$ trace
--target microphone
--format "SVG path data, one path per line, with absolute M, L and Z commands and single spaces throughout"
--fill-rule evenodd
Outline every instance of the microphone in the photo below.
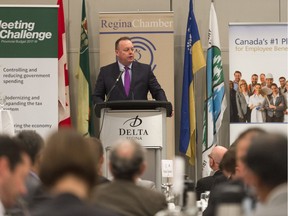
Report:
M 109 100 L 112 92 L 116 86 L 120 79 L 120 78 L 124 72 L 126 70 L 122 69 L 120 72 L 120 73 L 117 78 L 114 84 L 108 93 L 105 101 L 106 102 Z

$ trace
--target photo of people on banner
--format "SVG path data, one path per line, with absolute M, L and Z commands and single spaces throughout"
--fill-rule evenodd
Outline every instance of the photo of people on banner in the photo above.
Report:
M 230 76 L 229 86 L 230 92 L 230 122 L 233 123 L 239 122 L 240 123 L 254 123 L 277 122 L 288 122 L 288 82 L 287 77 L 270 73 L 255 73 L 251 74 L 250 79 L 244 79 L 240 70 L 236 70 L 234 73 L 234 79 L 232 80 Z

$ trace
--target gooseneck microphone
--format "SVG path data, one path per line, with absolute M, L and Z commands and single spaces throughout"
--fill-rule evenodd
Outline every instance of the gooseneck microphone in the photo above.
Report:
M 120 79 L 120 78 L 125 71 L 123 68 L 120 72 L 120 73 L 117 78 L 114 84 L 108 93 L 106 98 L 105 102 L 108 102 L 110 98 L 112 92 L 116 86 Z

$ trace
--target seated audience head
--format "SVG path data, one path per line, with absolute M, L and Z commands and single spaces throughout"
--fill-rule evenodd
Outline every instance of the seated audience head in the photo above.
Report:
M 212 150 L 210 154 L 208 155 L 209 159 L 209 165 L 212 170 L 215 171 L 219 170 L 219 165 L 223 157 L 227 150 L 228 149 L 222 146 L 215 146 Z
M 82 135 L 75 131 L 69 128 L 65 128 L 51 134 L 47 141 L 45 148 L 43 152 L 42 161 L 40 165 L 40 170 L 39 174 L 40 178 L 45 186 L 53 192 L 57 194 L 57 193 L 62 192 L 57 190 L 60 186 L 63 186 L 63 182 L 72 181 L 79 183 L 83 186 L 85 192 L 80 195 L 87 196 L 89 190 L 95 185 L 96 181 L 97 174 L 95 170 L 96 159 L 92 149 L 88 142 Z M 74 189 L 69 187 L 69 190 L 77 189 L 75 184 Z
M 102 175 L 102 166 L 104 162 L 104 151 L 102 143 L 98 138 L 92 137 L 88 137 L 87 139 L 93 150 L 94 156 L 95 154 L 96 162 L 96 172 L 100 175 Z
M 38 172 L 40 161 L 40 154 L 44 147 L 44 141 L 42 137 L 36 132 L 31 130 L 26 130 L 18 133 L 16 137 L 21 141 L 20 143 L 28 154 L 31 160 L 32 164 L 32 171 L 33 171 L 38 174 Z
M 219 165 L 220 170 L 222 171 L 225 176 L 229 179 L 233 179 L 235 174 L 236 162 L 236 151 L 235 147 L 230 147 L 226 153 L 224 155 Z
M 30 169 L 31 163 L 29 157 L 25 151 L 20 145 L 18 140 L 5 135 L 0 135 L 0 199 L 5 208 L 11 207 L 15 204 L 18 197 L 26 194 L 27 190 L 25 184 L 25 180 L 28 173 Z
M 287 136 L 279 134 L 274 134 L 270 133 L 258 137 L 253 140 L 248 150 L 244 161 L 247 167 L 247 173 L 246 171 L 245 179 L 249 185 L 254 186 L 259 197 L 260 201 L 264 202 L 272 190 L 283 183 L 287 183 Z
M 243 158 L 245 157 L 247 150 L 251 143 L 251 139 L 252 141 L 255 137 L 260 136 L 266 133 L 263 129 L 255 127 L 254 127 L 246 130 L 239 135 L 237 139 L 236 148 L 236 167 L 235 172 L 236 170 L 235 177 L 239 179 L 243 179 L 245 174 L 245 166 L 243 162 Z
M 112 148 L 110 154 L 110 170 L 113 175 L 115 179 L 119 179 L 132 181 L 136 182 L 136 181 L 140 175 L 141 176 L 144 171 L 146 167 L 145 158 L 145 151 L 143 147 L 137 142 L 135 140 L 129 139 L 123 139 L 125 140 L 120 140 L 116 142 L 114 146 Z

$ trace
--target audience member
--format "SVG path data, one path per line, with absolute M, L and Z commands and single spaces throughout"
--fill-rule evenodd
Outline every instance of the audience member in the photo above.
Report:
M 210 154 L 208 155 L 209 159 L 209 165 L 212 170 L 213 174 L 210 176 L 205 177 L 198 180 L 196 184 L 196 192 L 197 198 L 199 201 L 201 193 L 203 193 L 206 191 L 210 191 L 214 183 L 216 177 L 223 176 L 223 174 L 221 170 L 219 169 L 219 165 L 223 157 L 227 150 L 228 149 L 222 146 L 215 146 L 212 150 Z
M 265 102 L 264 106 L 266 110 L 266 122 L 283 122 L 284 118 L 284 112 L 286 108 L 286 107 L 283 95 L 279 94 L 279 90 L 277 86 L 277 84 L 273 83 L 271 85 L 272 95 L 268 96 L 268 100 L 265 100 Z
M 63 216 L 67 215 L 72 216 L 86 215 L 84 216 L 95 215 L 116 215 L 107 211 L 106 213 L 104 209 L 89 206 L 83 201 L 88 198 L 90 192 L 96 181 L 97 175 L 95 168 L 96 161 L 94 153 L 91 147 L 85 139 L 81 135 L 70 129 L 62 129 L 54 133 L 48 138 L 43 154 L 39 175 L 42 182 L 48 189 L 52 196 L 51 199 L 39 204 L 32 212 L 33 216 Z
M 208 206 L 203 213 L 203 216 L 214 216 L 216 213 L 216 208 L 217 204 L 221 198 L 220 196 L 219 198 L 219 189 L 220 191 L 227 185 L 237 185 L 241 187 L 242 187 L 246 194 L 246 196 L 253 200 L 255 199 L 252 195 L 250 189 L 245 185 L 244 184 L 244 178 L 246 170 L 245 169 L 245 165 L 243 159 L 245 156 L 248 148 L 252 140 L 256 137 L 265 134 L 265 131 L 259 128 L 249 128 L 240 134 L 236 140 L 233 144 L 232 151 L 234 147 L 235 151 L 236 149 L 236 159 L 235 174 L 231 180 L 223 183 L 221 184 L 216 185 L 210 193 L 209 201 L 208 202 Z
M 249 107 L 251 111 L 251 122 L 254 123 L 265 122 L 265 110 L 264 108 L 265 98 L 262 94 L 261 90 L 261 86 L 260 84 L 256 84 L 254 88 L 254 94 L 250 96 L 249 101 Z
M 258 197 L 262 205 L 258 205 L 256 209 L 255 216 L 287 216 L 287 136 L 276 134 L 267 134 L 256 138 L 248 149 L 245 159 L 245 161 L 247 168 L 245 179 L 247 183 L 255 188 Z
M 93 151 L 96 158 L 96 173 L 98 174 L 97 183 L 97 184 L 106 183 L 110 182 L 110 180 L 103 176 L 102 169 L 104 161 L 104 151 L 102 143 L 100 140 L 94 137 L 91 137 L 87 138 L 89 143 L 94 151 Z
M 238 85 L 240 80 L 241 80 L 242 76 L 242 73 L 239 71 L 235 71 L 234 74 L 234 79 L 233 83 L 234 89 L 235 90 L 237 91 L 239 87 Z
M 137 180 L 145 170 L 146 163 L 144 157 L 144 149 L 140 144 L 133 140 L 119 140 L 112 148 L 110 154 L 110 170 L 114 178 L 111 182 L 112 183 L 99 185 L 96 189 L 94 194 L 93 201 L 94 202 L 102 206 L 113 210 L 125 216 L 152 216 L 157 212 L 167 207 L 165 196 L 159 192 L 136 185 Z
M 22 149 L 17 140 L 5 135 L 0 135 L 0 214 L 1 216 L 5 214 L 5 209 L 10 208 L 16 203 L 17 198 L 26 194 L 27 190 L 25 184 L 25 180 L 30 168 L 31 164 L 29 157 L 26 152 Z
M 236 147 L 233 147 L 231 146 L 224 155 L 219 165 L 219 168 L 227 179 L 233 179 L 235 178 L 236 158 Z
M 255 85 L 258 83 L 258 75 L 257 74 L 253 74 L 251 77 L 251 82 L 248 86 L 248 90 L 250 95 L 252 95 L 254 92 Z
M 40 161 L 40 154 L 42 150 L 44 147 L 44 141 L 42 137 L 37 133 L 35 131 L 25 130 L 17 134 L 16 138 L 20 140 L 19 144 L 21 145 L 28 155 L 32 163 L 32 165 L 28 175 L 26 179 L 26 182 L 27 194 L 20 198 L 24 200 L 22 200 L 13 207 L 6 211 L 11 215 L 15 216 L 19 215 L 24 215 L 23 209 L 23 205 L 25 206 L 24 209 L 28 208 L 29 210 L 33 204 L 35 196 L 37 196 L 36 194 L 41 183 L 39 177 L 38 177 Z
M 249 122 L 250 122 L 250 112 L 251 114 L 248 104 L 249 106 L 249 100 L 250 96 L 248 90 L 247 84 L 245 80 L 240 80 L 239 85 L 239 89 L 236 93 L 236 99 L 237 109 L 239 120 L 239 122 L 244 122 L 242 123 Z
M 284 91 L 285 93 L 285 88 L 286 78 L 282 76 L 283 77 L 279 77 L 279 93 L 283 95 Z

